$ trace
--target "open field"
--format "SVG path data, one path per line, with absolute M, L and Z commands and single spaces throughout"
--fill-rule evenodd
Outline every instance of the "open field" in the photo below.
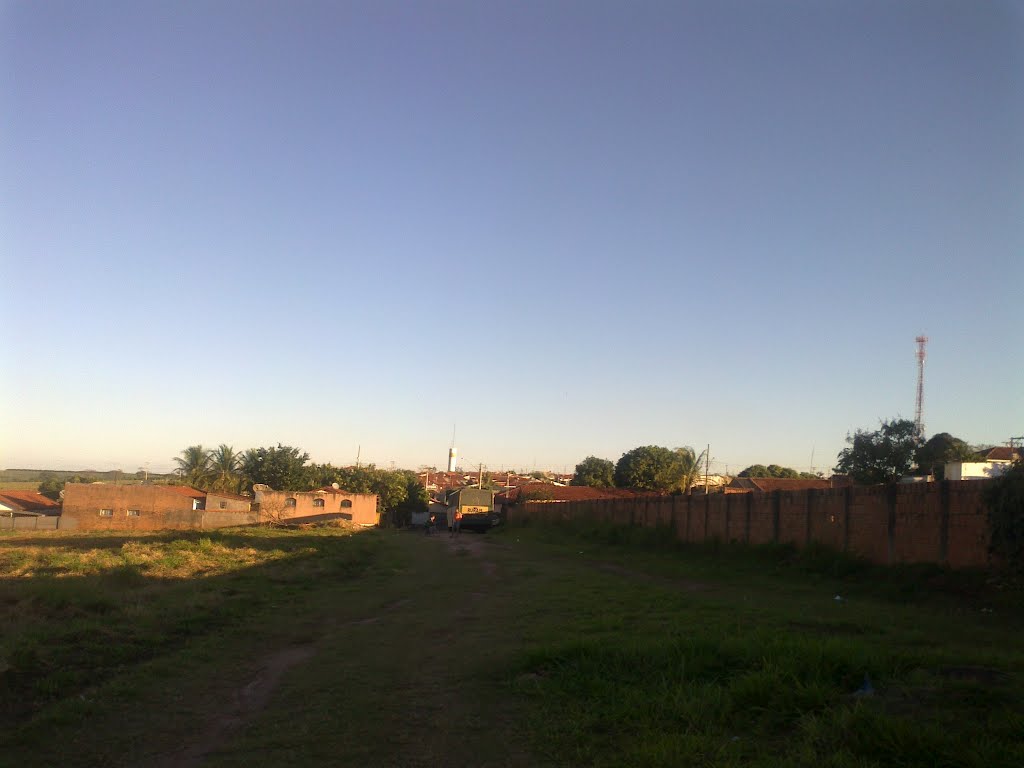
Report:
M 0 480 L 0 490 L 30 490 L 34 491 L 38 490 L 40 483 L 39 481 L 4 481 Z
M 0 535 L 0 698 L 5 725 L 0 740 L 0 765 L 178 765 L 539 766 L 772 766 L 1007 766 L 1024 764 L 1024 615 L 1019 588 L 975 574 L 950 574 L 937 569 L 884 570 L 824 553 L 667 546 L 656 530 L 558 529 L 527 527 L 457 538 L 388 531 L 250 529 L 151 535 L 41 533 Z

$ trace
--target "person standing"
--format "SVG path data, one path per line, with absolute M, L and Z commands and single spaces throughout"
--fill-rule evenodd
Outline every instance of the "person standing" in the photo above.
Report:
M 454 526 L 454 535 L 459 536 L 461 528 L 462 513 L 460 509 L 457 509 L 455 513 Z
M 456 511 L 457 507 L 448 506 L 447 511 L 447 519 L 448 529 L 451 537 L 455 532 L 455 519 Z

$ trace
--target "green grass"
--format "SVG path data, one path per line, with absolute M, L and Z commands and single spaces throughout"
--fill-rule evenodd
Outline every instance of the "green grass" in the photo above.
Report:
M 659 531 L 571 525 L 515 531 L 517 537 L 543 541 L 553 554 L 572 545 L 579 560 L 617 566 L 609 575 L 648 585 L 643 615 L 636 617 L 634 598 L 621 599 L 626 584 L 608 585 L 605 596 L 607 632 L 592 624 L 571 641 L 547 642 L 520 656 L 514 689 L 532 701 L 534 743 L 554 764 L 608 766 L 736 765 L 849 766 L 983 766 L 1024 764 L 1024 654 L 1017 639 L 1022 628 L 1020 592 L 980 573 L 954 573 L 931 567 L 884 569 L 828 552 L 720 545 L 680 546 Z M 619 627 L 610 617 L 625 614 L 632 619 Z M 589 602 L 577 587 L 574 603 Z M 872 694 L 857 693 L 870 679 Z
M 340 530 L 240 530 L 149 535 L 52 533 L 0 535 L 0 677 L 7 727 L 0 737 L 0 765 L 166 765 L 183 745 L 203 745 L 202 765 L 475 766 L 1024 766 L 1024 612 L 1019 585 L 978 572 L 956 573 L 933 567 L 886 569 L 821 550 L 676 545 L 659 530 L 616 530 L 601 526 L 528 527 L 454 539 L 384 531 L 350 535 Z M 310 659 L 289 669 L 265 703 L 219 730 L 212 728 L 278 652 L 295 647 L 308 648 Z M 871 694 L 858 693 L 868 677 Z
M 289 599 L 307 580 L 321 578 L 351 578 L 366 566 L 372 548 L 337 529 L 292 533 L 253 528 L 218 532 L 185 532 L 132 535 L 121 533 L 54 534 L 29 536 L 16 532 L 0 536 L 0 655 L 2 715 L 9 720 L 25 719 L 51 703 L 72 697 L 126 668 L 175 649 L 188 638 L 207 635 L 257 614 L 275 602 Z

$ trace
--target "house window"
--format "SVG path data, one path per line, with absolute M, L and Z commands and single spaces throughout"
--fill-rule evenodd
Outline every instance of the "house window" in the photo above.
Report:
M 113 509 L 99 509 L 99 516 L 104 517 L 113 517 Z
M 345 499 L 341 501 L 340 506 L 342 508 L 351 508 L 352 506 L 352 501 L 348 499 Z
M 204 500 L 200 499 L 193 499 L 193 510 L 203 510 L 205 505 L 204 504 Z
M 136 509 L 129 509 L 125 512 L 127 517 L 140 517 L 140 510 Z
M 294 508 L 296 505 L 296 499 L 294 498 L 287 498 L 285 504 L 286 507 Z
M 226 509 L 227 507 L 227 502 L 225 501 L 220 501 L 219 504 L 219 508 L 222 509 Z
M 323 508 L 325 505 L 324 499 L 318 498 L 313 500 L 313 508 Z

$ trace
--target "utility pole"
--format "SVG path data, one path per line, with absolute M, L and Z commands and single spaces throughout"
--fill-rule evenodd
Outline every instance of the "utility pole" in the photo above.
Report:
M 705 459 L 705 495 L 708 495 L 709 491 L 709 473 L 710 451 L 710 445 L 709 443 L 706 450 Z
M 1024 443 L 1024 436 L 1018 436 L 1009 438 L 1009 442 L 1010 454 L 1011 461 L 1015 459 L 1015 453 L 1016 443 L 1019 441 Z
M 482 467 L 483 467 L 482 463 L 479 464 L 478 477 L 478 484 L 477 488 L 482 490 Z
M 357 451 L 356 468 L 358 469 L 360 465 L 361 448 L 361 444 L 357 446 Z

